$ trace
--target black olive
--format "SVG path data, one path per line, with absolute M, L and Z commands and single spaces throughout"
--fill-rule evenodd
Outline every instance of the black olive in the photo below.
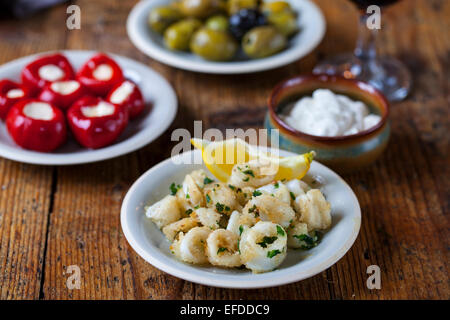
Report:
M 253 9 L 242 9 L 230 17 L 229 22 L 230 27 L 230 31 L 236 39 L 241 40 L 245 33 L 251 29 L 255 27 L 267 24 L 267 20 L 264 14 L 257 10 Z

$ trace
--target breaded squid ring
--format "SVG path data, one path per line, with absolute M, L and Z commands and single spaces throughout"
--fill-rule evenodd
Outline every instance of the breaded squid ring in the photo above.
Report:
M 263 186 L 257 189 L 257 191 L 264 193 L 262 194 L 270 195 L 290 205 L 292 200 L 289 189 L 281 181 L 277 181 L 264 186 Z
M 238 250 L 238 244 L 239 236 L 232 232 L 224 229 L 219 229 L 210 233 L 207 239 L 207 250 L 206 250 L 209 262 L 213 265 L 224 267 L 238 267 L 242 265 L 240 257 Z
M 222 214 L 226 214 L 228 217 L 232 212 L 234 210 L 241 210 L 241 207 L 237 199 L 235 192 L 229 188 L 229 186 L 223 183 L 212 183 L 207 185 L 204 189 L 206 205 L 208 208 L 212 208 L 218 212 Z
M 231 177 L 230 175 L 229 182 L 230 184 L 241 188 L 246 187 L 250 187 L 257 188 L 267 184 L 274 180 L 275 174 L 267 175 L 262 173 L 264 166 L 256 161 L 252 161 L 242 164 L 237 164 L 233 167 Z
M 295 217 L 295 212 L 290 205 L 270 195 L 263 194 L 255 197 L 250 202 L 254 204 L 254 212 L 258 211 L 259 217 L 262 221 L 270 221 L 274 223 L 280 224 L 283 228 L 287 228 L 294 219 Z
M 162 230 L 165 236 L 171 241 L 173 241 L 176 237 L 179 232 L 183 232 L 184 233 L 195 227 L 199 226 L 201 224 L 200 223 L 194 213 L 190 217 L 179 220 L 164 227 Z
M 220 228 L 220 227 L 219 223 L 221 219 L 221 215 L 211 208 L 199 208 L 195 210 L 196 215 L 198 219 L 202 225 L 211 229 L 216 229 Z
M 172 250 L 176 257 L 185 262 L 193 264 L 208 264 L 208 258 L 206 254 L 206 241 L 211 231 L 208 227 L 194 227 L 185 234 L 181 236 L 178 240 L 176 240 L 172 246 Z
M 241 236 L 239 247 L 241 254 L 241 260 L 245 265 L 246 267 L 256 273 L 267 272 L 272 270 L 279 266 L 282 263 L 286 256 L 287 248 L 287 235 L 284 229 L 280 225 L 269 222 L 261 221 L 251 228 L 245 228 Z
M 180 219 L 181 215 L 180 206 L 177 197 L 171 195 L 167 195 L 166 197 L 147 208 L 146 212 L 146 216 L 152 220 L 160 229 Z

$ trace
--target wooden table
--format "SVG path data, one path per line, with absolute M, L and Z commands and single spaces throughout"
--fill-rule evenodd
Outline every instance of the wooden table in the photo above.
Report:
M 325 38 L 317 50 L 300 61 L 279 69 L 252 75 L 228 76 L 198 74 L 174 69 L 161 64 L 140 53 L 130 42 L 126 34 L 125 23 L 128 13 L 136 1 L 78 0 L 82 15 L 81 30 L 68 31 L 65 27 L 66 5 L 59 6 L 22 21 L 9 20 L 0 22 L 0 63 L 38 52 L 57 49 L 86 49 L 107 51 L 128 56 L 148 64 L 169 80 L 178 94 L 179 112 L 173 125 L 163 136 L 139 151 L 108 161 L 86 165 L 63 167 L 34 166 L 0 159 L 0 299 L 343 299 L 449 299 L 449 223 L 449 102 L 450 2 L 445 0 L 416 0 L 404 1 L 389 9 L 382 17 L 383 26 L 379 46 L 380 52 L 396 55 L 409 65 L 414 77 L 414 90 L 408 99 L 392 106 L 392 139 L 386 152 L 374 165 L 360 172 L 343 176 L 357 194 L 362 210 L 362 226 L 359 236 L 351 249 L 338 263 L 315 277 L 286 286 L 257 290 L 227 290 L 198 285 L 169 276 L 148 264 L 131 249 L 122 233 L 119 218 L 121 202 L 130 185 L 145 171 L 170 155 L 172 130 L 179 127 L 192 129 L 195 118 L 203 120 L 204 127 L 231 128 L 261 127 L 266 108 L 266 99 L 272 87 L 280 80 L 304 72 L 309 72 L 318 61 L 329 55 L 353 49 L 356 37 L 357 11 L 348 0 L 323 0 L 317 1 L 326 16 L 328 28 Z M 370 265 L 381 266 L 381 290 L 369 290 L 366 286 L 366 268 Z M 67 289 L 65 269 L 72 264 L 81 268 L 81 289 Z

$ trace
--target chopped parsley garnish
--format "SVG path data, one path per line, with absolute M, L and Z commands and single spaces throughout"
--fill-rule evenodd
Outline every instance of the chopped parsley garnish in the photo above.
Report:
M 230 207 L 226 206 L 225 207 L 225 211 L 230 211 L 231 210 Z
M 231 190 L 235 190 L 236 188 L 236 187 L 230 184 L 228 186 Z
M 241 224 L 239 227 L 239 235 L 242 235 L 242 233 L 244 230 L 243 226 Z
M 248 209 L 249 214 L 250 213 L 254 213 L 255 218 L 259 216 L 259 211 L 257 209 L 256 205 L 252 205 L 254 206 Z
M 193 208 L 195 209 L 199 209 L 200 207 L 200 205 L 197 205 Z
M 217 252 L 217 254 L 219 254 L 228 250 L 228 249 L 224 247 L 220 247 Z
M 186 216 L 187 215 L 189 215 L 194 211 L 192 209 L 189 209 L 185 211 Z
M 302 242 L 300 248 L 306 250 L 312 249 L 313 247 L 317 246 L 320 241 L 320 233 L 318 232 L 314 232 L 314 235 L 310 236 L 306 234 L 296 235 L 293 236 Z
M 220 203 L 216 203 L 216 210 L 221 213 L 222 212 L 224 211 L 225 207 L 225 205 Z
M 256 197 L 262 195 L 262 193 L 260 191 L 256 190 L 253 192 L 253 196 Z
M 243 179 L 244 182 L 248 182 L 249 181 L 249 177 L 245 177 L 247 178 Z
M 295 194 L 292 192 L 290 192 L 291 199 L 295 201 Z
M 285 232 L 281 226 L 277 225 L 276 227 L 277 231 L 277 235 L 278 234 L 282 236 L 285 236 Z
M 249 175 L 253 177 L 255 177 L 254 174 L 254 172 L 252 170 L 248 169 L 244 171 L 243 172 L 243 173 Z
M 270 237 L 264 236 L 262 241 L 257 243 L 259 245 L 264 248 L 266 248 L 268 244 L 271 244 L 279 238 L 275 236 L 274 237 Z
M 206 201 L 208 204 L 211 200 L 209 195 L 207 193 L 206 197 Z
M 211 183 L 215 181 L 207 177 L 205 177 L 203 183 L 206 185 Z
M 190 195 L 188 194 L 186 194 L 186 199 L 190 199 Z
M 270 258 L 272 258 L 277 255 L 281 253 L 281 251 L 277 249 L 273 250 L 272 250 L 267 253 L 267 257 Z
M 277 181 L 274 185 L 275 189 L 278 189 L 279 188 L 279 184 Z
M 177 191 L 181 188 L 181 185 L 177 185 L 174 183 L 172 183 L 169 188 L 170 188 L 171 195 L 176 195 Z

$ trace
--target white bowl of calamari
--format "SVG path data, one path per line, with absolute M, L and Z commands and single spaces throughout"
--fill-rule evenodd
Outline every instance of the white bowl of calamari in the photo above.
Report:
M 157 268 L 174 276 L 193 282 L 211 286 L 231 288 L 257 288 L 275 286 L 295 282 L 322 272 L 338 261 L 350 248 L 358 235 L 361 219 L 359 202 L 351 189 L 335 172 L 313 160 L 309 170 L 302 179 L 289 179 L 275 180 L 276 174 L 264 174 L 258 161 L 235 164 L 227 181 L 220 181 L 202 164 L 192 164 L 192 159 L 199 159 L 201 150 L 193 150 L 163 161 L 143 174 L 131 187 L 124 200 L 121 212 L 122 229 L 131 247 L 145 260 Z M 281 150 L 276 150 L 281 157 L 295 156 L 295 154 Z

